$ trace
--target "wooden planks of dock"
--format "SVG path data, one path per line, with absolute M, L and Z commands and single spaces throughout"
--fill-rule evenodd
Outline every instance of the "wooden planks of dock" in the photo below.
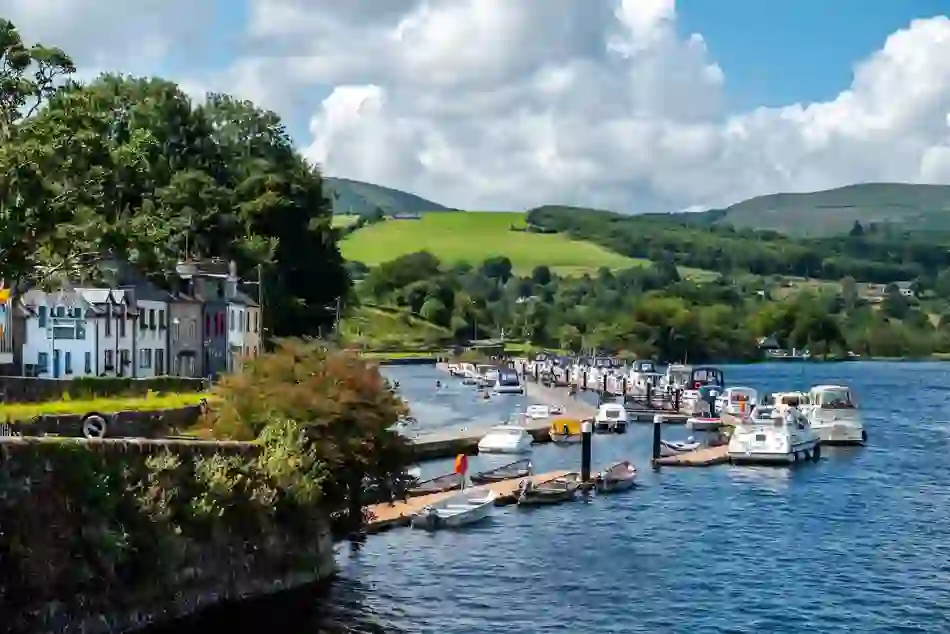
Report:
M 381 503 L 367 507 L 369 515 L 365 528 L 367 534 L 377 533 L 395 526 L 407 525 L 412 514 L 418 512 L 424 507 L 460 492 L 456 490 L 414 497 L 404 501 L 398 501 L 394 503 Z M 518 478 L 469 488 L 465 491 L 493 491 L 499 496 L 496 501 L 496 505 L 504 505 L 514 503 L 517 490 L 520 483 L 524 478 Z M 566 475 L 571 470 L 559 470 L 529 477 L 537 483 L 543 483 Z
M 685 453 L 668 456 L 663 456 L 656 459 L 655 464 L 663 466 L 704 467 L 725 464 L 729 463 L 728 449 L 728 445 L 718 445 L 720 446 L 705 447 Z

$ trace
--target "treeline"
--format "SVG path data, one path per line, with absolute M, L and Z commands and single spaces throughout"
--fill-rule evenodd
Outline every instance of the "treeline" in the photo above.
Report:
M 834 293 L 803 292 L 785 300 L 772 299 L 767 292 L 747 293 L 730 278 L 701 283 L 681 278 L 675 265 L 662 258 L 649 266 L 617 271 L 601 269 L 596 275 L 562 279 L 542 265 L 527 275 L 516 275 L 508 258 L 492 258 L 478 265 L 444 265 L 429 252 L 409 254 L 370 270 L 357 290 L 363 299 L 404 308 L 425 319 L 449 328 L 461 340 L 502 336 L 575 351 L 592 348 L 667 361 L 746 360 L 761 357 L 758 339 L 773 336 L 782 348 L 806 348 L 818 356 L 845 357 L 850 351 L 863 356 L 919 356 L 950 350 L 946 327 L 950 318 L 935 323 L 913 298 L 905 297 L 892 285 L 880 307 L 858 298 L 853 285 Z
M 0 67 L 0 122 L 4 141 L 0 147 L 0 201 L 5 213 L 0 232 L 0 275 L 8 285 L 65 281 L 95 283 L 98 272 L 90 260 L 106 252 L 129 261 L 152 279 L 174 278 L 175 262 L 185 256 L 235 259 L 243 273 L 262 267 L 265 303 L 265 326 L 268 335 L 314 334 L 333 321 L 335 299 L 348 295 L 349 283 L 331 226 L 331 205 L 324 192 L 322 176 L 295 149 L 278 115 L 223 94 L 210 94 L 204 103 L 194 104 L 176 84 L 162 79 L 104 75 L 86 85 L 68 81 L 76 69 L 68 54 L 56 48 L 25 45 L 13 24 L 0 18 L 3 63 Z
M 918 280 L 925 289 L 931 286 L 939 270 L 950 266 L 950 251 L 945 241 L 917 233 L 900 233 L 890 230 L 853 230 L 850 235 L 808 239 L 793 239 L 772 231 L 737 230 L 731 227 L 694 223 L 688 214 L 628 216 L 603 211 L 583 210 L 561 207 L 542 207 L 530 211 L 526 218 L 530 224 L 567 233 L 576 238 L 592 241 L 623 255 L 657 261 L 666 259 L 680 266 L 706 269 L 726 274 L 782 275 L 833 280 L 849 277 L 866 282 L 884 283 Z

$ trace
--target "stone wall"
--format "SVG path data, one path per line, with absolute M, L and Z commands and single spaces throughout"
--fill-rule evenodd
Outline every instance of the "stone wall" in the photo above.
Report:
M 0 443 L 0 524 L 3 528 L 3 564 L 0 568 L 0 606 L 4 631 L 110 633 L 179 617 L 216 602 L 264 594 L 332 577 L 335 570 L 331 537 L 327 521 L 314 504 L 302 504 L 291 489 L 275 486 L 266 462 L 275 460 L 266 447 L 252 454 L 187 455 L 162 448 L 146 452 L 128 450 L 132 445 L 146 443 L 56 442 L 22 439 Z
M 199 420 L 202 410 L 200 405 L 158 410 L 107 412 L 86 412 L 79 414 L 61 414 L 43 415 L 29 421 L 11 423 L 10 427 L 17 435 L 30 436 L 56 435 L 66 437 L 83 437 L 83 423 L 87 416 L 96 413 L 106 421 L 105 437 L 110 438 L 124 437 L 163 438 L 194 426 Z
M 45 402 L 58 400 L 67 394 L 73 399 L 97 398 L 123 396 L 141 396 L 149 392 L 164 393 L 189 393 L 202 391 L 208 387 L 207 381 L 203 379 L 170 376 L 145 379 L 138 379 L 123 377 L 80 377 L 72 379 L 61 379 L 8 376 L 0 376 L 0 402 L 15 403 Z

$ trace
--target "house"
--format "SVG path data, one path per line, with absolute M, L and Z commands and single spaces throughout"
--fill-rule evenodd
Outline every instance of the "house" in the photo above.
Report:
M 23 319 L 22 340 L 18 342 L 23 375 L 59 378 L 72 378 L 78 376 L 95 376 L 95 362 L 97 351 L 96 325 L 98 318 L 97 309 L 89 303 L 78 289 L 67 289 L 51 292 L 34 288 L 19 296 L 17 301 L 23 309 L 21 319 Z
M 168 370 L 170 374 L 186 377 L 204 377 L 202 334 L 203 308 L 202 301 L 192 294 L 190 281 L 187 281 L 182 290 L 172 293 L 169 305 L 169 343 Z
M 168 374 L 167 361 L 169 357 L 168 326 L 169 306 L 172 299 L 171 295 L 146 282 L 141 282 L 132 290 L 135 303 L 139 316 L 135 343 L 133 347 L 136 351 L 136 368 L 133 375 L 139 378 L 148 378 Z
M 247 295 L 234 288 L 227 298 L 228 302 L 228 371 L 240 370 L 243 359 L 256 357 L 259 353 L 260 341 L 260 309 L 258 304 Z
M 914 282 L 896 282 L 895 285 L 902 296 L 910 298 L 916 295 L 914 288 Z
M 93 334 L 93 365 L 91 375 L 97 376 L 133 377 L 137 375 L 134 363 L 136 346 L 136 325 L 139 315 L 133 292 L 128 289 L 106 288 L 78 288 L 77 290 L 85 301 L 92 309 L 90 320 L 90 329 Z

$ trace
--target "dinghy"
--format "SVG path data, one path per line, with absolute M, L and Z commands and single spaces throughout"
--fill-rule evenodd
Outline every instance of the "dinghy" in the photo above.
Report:
M 521 480 L 518 491 L 517 504 L 521 506 L 543 505 L 559 503 L 574 500 L 579 484 L 579 473 L 570 473 L 565 476 L 541 483 L 536 484 L 530 479 Z
M 667 455 L 672 454 L 684 453 L 700 449 L 701 443 L 694 441 L 690 438 L 685 442 L 678 442 L 662 440 L 660 441 L 662 448 L 668 452 Z
M 407 490 L 408 496 L 413 497 L 430 494 L 461 489 L 464 482 L 464 476 L 456 473 L 450 473 L 420 482 Z
M 549 429 L 549 435 L 553 443 L 558 444 L 572 444 L 582 442 L 582 425 L 581 421 L 574 419 L 559 418 L 553 421 Z
M 497 494 L 492 491 L 476 491 L 464 491 L 424 507 L 418 512 L 410 515 L 410 525 L 414 528 L 433 530 L 445 528 L 456 528 L 480 521 L 490 516 L 493 510 Z
M 472 474 L 470 477 L 472 484 L 477 485 L 486 484 L 511 479 L 526 477 L 532 474 L 532 464 L 530 459 L 521 459 L 502 466 Z
M 695 416 L 687 419 L 686 427 L 695 431 L 712 431 L 718 429 L 722 426 L 722 420 L 718 417 L 713 417 Z
M 629 461 L 622 461 L 611 466 L 601 472 L 596 487 L 599 492 L 605 493 L 626 490 L 634 486 L 636 474 L 636 469 Z

